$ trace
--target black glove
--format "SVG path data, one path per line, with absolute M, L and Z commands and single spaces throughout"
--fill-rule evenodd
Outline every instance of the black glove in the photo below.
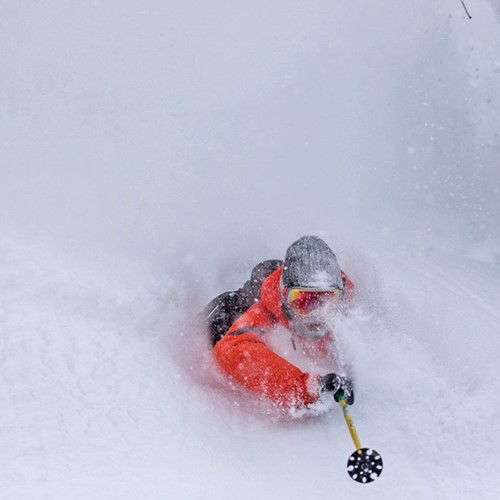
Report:
M 320 387 L 320 394 L 331 393 L 335 399 L 338 403 L 342 398 L 348 406 L 354 404 L 354 396 L 353 383 L 350 378 L 338 375 L 334 373 L 330 373 L 320 377 L 319 381 Z

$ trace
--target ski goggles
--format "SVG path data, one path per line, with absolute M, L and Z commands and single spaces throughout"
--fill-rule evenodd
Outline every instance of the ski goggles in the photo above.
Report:
M 290 309 L 295 313 L 301 316 L 307 316 L 313 312 L 324 307 L 326 305 L 338 302 L 342 297 L 343 291 L 340 289 L 333 289 L 321 290 L 301 288 L 285 288 L 283 291 L 283 296 Z

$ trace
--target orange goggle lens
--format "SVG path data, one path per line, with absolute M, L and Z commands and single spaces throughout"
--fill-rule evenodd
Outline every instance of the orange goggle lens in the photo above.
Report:
M 292 288 L 285 291 L 285 295 L 286 301 L 290 308 L 296 313 L 302 316 L 306 316 L 328 304 L 336 302 L 340 300 L 342 296 L 342 290 L 338 289 L 322 290 L 317 290 L 294 288 Z

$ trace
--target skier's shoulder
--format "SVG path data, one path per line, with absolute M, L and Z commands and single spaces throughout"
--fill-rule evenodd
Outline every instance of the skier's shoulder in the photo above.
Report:
M 256 302 L 244 312 L 233 322 L 227 332 L 228 335 L 250 332 L 261 333 L 266 333 L 269 329 L 273 328 L 276 323 L 275 317 L 269 309 L 264 304 L 261 300 Z
M 342 270 L 341 271 L 342 278 L 343 284 L 345 297 L 349 300 L 353 298 L 354 296 L 355 290 L 355 286 L 353 282 L 346 273 Z

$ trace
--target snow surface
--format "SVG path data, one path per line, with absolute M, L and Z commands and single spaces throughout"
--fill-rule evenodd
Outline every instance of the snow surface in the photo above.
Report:
M 498 373 L 500 310 L 500 29 L 492 0 L 467 2 L 473 18 L 468 20 L 459 2 L 307 2 L 137 2 L 132 1 L 52 2 L 3 2 L 0 26 L 0 403 L 0 499 L 303 499 L 358 498 L 381 499 L 499 499 L 500 377 Z M 349 318 L 338 319 L 339 344 L 357 379 L 357 400 L 351 411 L 363 445 L 377 449 L 385 459 L 383 476 L 369 486 L 354 483 L 344 470 L 353 446 L 339 408 L 316 417 L 288 418 L 242 391 L 229 389 L 214 368 L 206 340 L 192 318 L 213 295 L 240 286 L 259 259 L 282 258 L 288 244 L 303 234 L 318 234 L 330 244 L 361 295 Z

